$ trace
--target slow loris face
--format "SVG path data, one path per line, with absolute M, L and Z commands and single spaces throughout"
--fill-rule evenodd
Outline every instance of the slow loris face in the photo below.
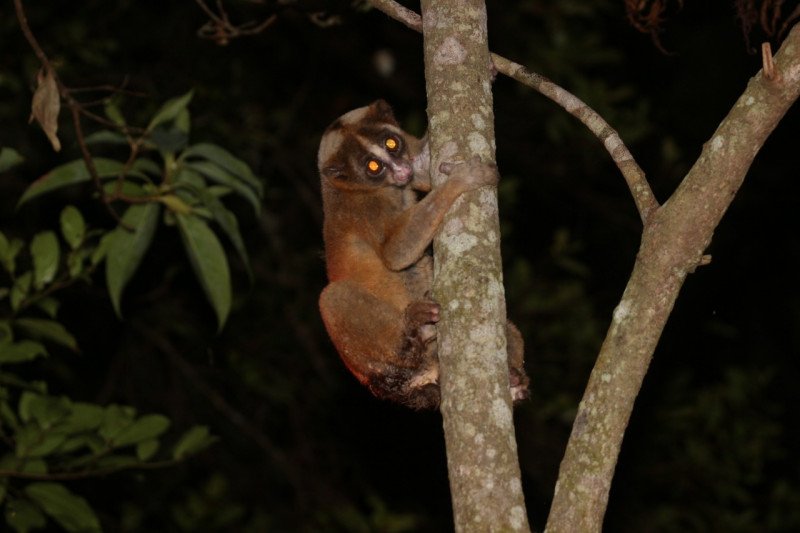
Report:
M 366 189 L 382 186 L 406 187 L 414 176 L 413 154 L 409 152 L 407 135 L 399 126 L 389 106 L 383 101 L 377 101 L 371 105 L 353 110 L 336 120 L 323 135 L 318 157 L 318 164 L 321 175 L 332 181 L 334 186 L 346 189 Z

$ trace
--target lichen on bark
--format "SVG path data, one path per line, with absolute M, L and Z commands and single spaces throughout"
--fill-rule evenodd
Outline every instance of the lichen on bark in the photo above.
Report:
M 505 351 L 505 303 L 503 291 L 496 190 L 484 188 L 463 196 L 451 209 L 434 244 L 435 271 L 434 296 L 442 305 L 443 312 L 438 334 L 442 395 L 442 411 L 456 531 L 525 531 L 529 529 L 521 487 Z M 489 54 L 486 38 L 486 11 L 482 1 L 426 1 L 422 4 L 430 140 L 435 186 L 447 177 L 436 172 L 441 162 L 459 162 L 477 156 L 485 162 L 494 161 L 494 137 Z

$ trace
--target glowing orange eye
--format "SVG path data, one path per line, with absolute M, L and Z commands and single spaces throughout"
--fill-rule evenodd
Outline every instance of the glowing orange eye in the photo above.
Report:
M 391 153 L 399 148 L 399 143 L 397 139 L 393 137 L 388 137 L 385 141 L 385 146 Z
M 372 159 L 367 162 L 366 166 L 368 171 L 372 174 L 377 174 L 381 172 L 383 168 L 382 162 Z

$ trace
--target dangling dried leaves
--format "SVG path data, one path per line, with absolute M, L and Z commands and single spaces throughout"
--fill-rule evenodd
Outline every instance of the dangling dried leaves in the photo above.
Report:
M 57 136 L 58 122 L 58 117 L 60 110 L 60 97 L 57 83 L 52 71 L 46 68 L 42 68 L 37 75 L 37 87 L 34 93 L 32 101 L 32 110 L 29 122 L 31 122 L 35 119 L 40 125 L 47 136 L 56 152 L 60 151 L 61 145 Z
M 627 17 L 632 26 L 641 32 L 650 34 L 655 44 L 662 52 L 666 52 L 663 47 L 659 39 L 658 34 L 664 19 L 664 14 L 668 6 L 669 0 L 625 0 L 625 4 Z M 683 8 L 683 0 L 675 0 L 679 9 Z
M 770 40 L 779 42 L 784 38 L 788 30 L 800 17 L 800 4 L 796 5 L 787 16 L 783 11 L 785 0 L 763 0 L 759 2 L 755 0 L 735 0 L 736 15 L 739 18 L 746 41 L 748 49 L 752 49 L 750 39 L 753 30 L 757 24 Z
M 790 28 L 800 17 L 800 4 L 793 0 L 789 5 L 795 4 L 792 11 L 787 14 L 786 0 L 732 0 L 749 50 L 753 51 L 750 42 L 751 35 L 755 28 L 760 28 L 769 39 L 779 41 L 783 39 Z M 633 27 L 642 32 L 650 34 L 656 46 L 664 52 L 658 34 L 666 17 L 665 13 L 670 4 L 676 5 L 678 10 L 683 7 L 683 0 L 624 0 L 628 20 Z

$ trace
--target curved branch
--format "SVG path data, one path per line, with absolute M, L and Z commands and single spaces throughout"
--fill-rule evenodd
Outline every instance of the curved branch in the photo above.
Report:
M 617 132 L 594 110 L 577 97 L 543 76 L 528 70 L 523 66 L 496 54 L 492 54 L 492 59 L 498 71 L 534 89 L 560 106 L 584 124 L 602 143 L 621 172 L 629 188 L 643 223 L 647 222 L 648 217 L 659 207 L 658 203 L 642 169 L 637 163 Z
M 631 278 L 617 307 L 579 408 L 561 467 L 546 532 L 600 532 L 608 498 L 608 494 L 626 426 L 656 346 L 686 276 L 708 259 L 703 254 L 710 242 L 714 231 L 741 185 L 759 149 L 800 94 L 800 26 L 795 26 L 773 61 L 776 74 L 771 80 L 762 72 L 756 75 L 704 148 L 699 158 L 670 199 L 655 212 L 646 226 Z
M 528 70 L 523 66 L 499 55 L 491 53 L 491 59 L 497 71 L 535 90 L 560 106 L 583 123 L 603 144 L 620 170 L 631 192 L 643 223 L 659 206 L 642 169 L 636 162 L 618 134 L 599 114 L 574 95 L 545 77 Z M 372 6 L 417 32 L 422 32 L 422 19 L 418 14 L 392 0 L 368 0 Z

